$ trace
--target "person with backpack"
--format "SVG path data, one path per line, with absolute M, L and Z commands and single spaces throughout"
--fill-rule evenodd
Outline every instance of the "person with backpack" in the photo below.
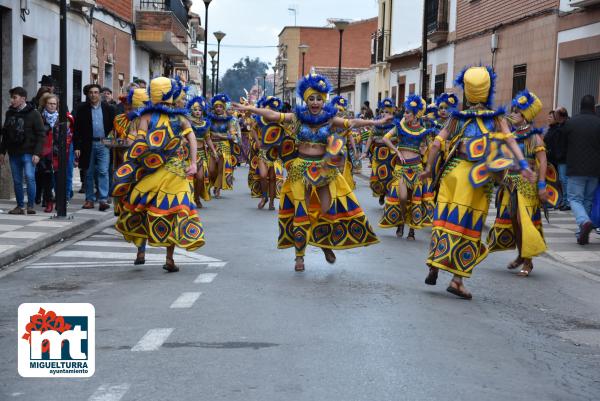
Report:
M 4 126 L 3 124 L 0 146 L 0 164 L 4 163 L 4 155 L 8 152 L 17 205 L 9 214 L 35 214 L 34 203 L 36 191 L 35 176 L 35 166 L 39 161 L 45 139 L 45 130 L 41 115 L 27 100 L 27 91 L 21 87 L 16 87 L 9 90 L 10 98 L 10 107 L 6 112 Z M 27 181 L 27 208 L 24 209 L 23 177 L 24 173 Z

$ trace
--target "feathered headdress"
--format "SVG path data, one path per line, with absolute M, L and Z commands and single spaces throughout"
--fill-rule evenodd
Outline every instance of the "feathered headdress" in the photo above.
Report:
M 197 104 L 198 104 L 203 113 L 206 113 L 208 105 L 206 99 L 202 96 L 196 96 L 187 102 L 186 107 L 189 111 L 190 110 Z
M 442 106 L 443 105 L 445 105 L 447 109 L 451 112 L 457 109 L 459 104 L 459 100 L 457 96 L 455 94 L 449 93 L 443 93 L 435 99 L 435 104 L 438 108 Z
M 146 90 L 142 88 L 131 88 L 127 96 L 126 100 L 127 104 L 131 105 L 135 109 L 142 107 L 148 103 L 149 99 L 148 94 Z
M 436 103 L 431 103 L 431 104 L 427 106 L 425 114 L 426 114 L 428 118 L 433 119 L 434 119 L 438 117 L 438 107 Z
M 322 75 L 314 73 L 310 73 L 304 77 L 299 80 L 297 84 L 297 92 L 298 96 L 302 98 L 306 102 L 309 97 L 314 94 L 318 93 L 326 96 L 328 94 L 332 91 L 332 86 L 326 77 Z
M 277 111 L 281 111 L 283 104 L 282 100 L 280 98 L 272 96 L 266 96 L 268 97 L 263 97 L 263 100 L 260 107 L 267 108 Z
M 532 122 L 535 118 L 537 114 L 541 111 L 543 105 L 541 101 L 534 93 L 529 91 L 528 89 L 524 89 L 523 91 L 519 92 L 516 96 L 512 101 L 512 107 L 518 109 L 518 110 L 528 122 Z
M 395 103 L 393 99 L 389 98 L 385 98 L 378 103 L 378 107 L 380 110 L 391 109 L 392 113 L 395 108 Z
M 151 80 L 147 90 L 150 100 L 152 104 L 169 103 L 173 103 L 174 99 L 174 93 L 178 86 L 175 80 L 169 78 L 163 77 L 158 77 Z
M 225 106 L 231 102 L 231 101 L 230 97 L 226 94 L 222 93 L 217 93 L 219 94 L 214 95 L 211 100 L 211 107 L 213 107 L 217 104 L 220 103 L 224 105 Z
M 463 89 L 467 101 L 472 104 L 476 104 L 480 103 L 485 105 L 490 110 L 493 106 L 495 87 L 496 75 L 492 68 L 488 66 L 470 66 L 464 68 L 458 75 L 454 83 Z
M 348 106 L 348 102 L 347 99 L 341 96 L 335 96 L 330 100 L 330 104 L 335 107 L 340 111 L 346 111 Z
M 426 104 L 424 100 L 419 96 L 415 94 L 410 94 L 404 103 L 405 109 L 413 113 L 416 118 L 421 118 L 424 114 L 426 110 Z

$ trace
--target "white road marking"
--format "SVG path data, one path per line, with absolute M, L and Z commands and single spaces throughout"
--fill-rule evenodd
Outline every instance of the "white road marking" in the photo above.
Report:
M 212 262 L 207 264 L 207 268 L 222 268 L 226 266 L 227 262 Z
M 4 231 L 2 232 L 8 231 L 12 231 L 23 228 L 25 226 L 21 225 L 2 224 L 0 224 L 0 231 Z
M 124 383 L 126 384 L 112 385 L 101 385 L 87 401 L 120 401 L 130 388 L 130 384 Z
M 187 308 L 191 308 L 200 296 L 203 293 L 199 292 L 184 292 L 171 304 L 170 308 L 175 309 Z
M 58 228 L 68 226 L 72 224 L 74 222 L 70 221 L 38 221 L 27 225 L 27 227 L 43 227 Z
M 81 262 L 74 264 L 77 262 L 47 263 L 34 264 L 26 267 L 26 269 L 61 269 L 84 268 L 92 268 L 115 267 L 133 267 L 133 259 L 128 261 L 112 262 L 104 262 L 100 263 L 96 262 Z M 164 262 L 152 262 L 146 261 L 145 265 L 138 265 L 139 268 L 148 267 L 160 266 L 164 265 Z M 197 262 L 175 262 L 178 266 L 200 267 Z
M 572 263 L 580 263 L 600 261 L 600 252 L 586 251 L 554 251 L 553 253 L 561 258 L 565 259 Z
M 548 227 L 544 226 L 543 229 L 544 234 L 549 233 L 554 233 L 573 234 L 573 231 L 568 229 L 557 227 Z
M 108 259 L 127 260 L 135 258 L 135 252 L 136 248 L 129 244 L 131 252 L 120 252 L 98 251 L 84 251 L 66 250 L 60 251 L 54 254 L 53 257 L 77 258 L 81 260 L 82 258 L 98 260 L 99 259 L 103 260 Z M 157 253 L 146 253 L 145 257 L 147 261 L 165 261 L 165 255 Z M 182 255 L 175 258 L 176 263 L 181 262 L 193 262 L 200 263 L 201 261 L 196 258 L 186 257 Z M 209 260 L 205 262 L 211 261 Z
M 49 216 L 37 215 L 12 215 L 4 213 L 0 214 L 0 220 L 27 220 L 36 221 L 45 220 L 49 220 Z M 14 204 L 11 208 L 11 210 L 14 206 Z
M 199 283 L 208 284 L 206 283 L 211 283 L 217 275 L 217 273 L 201 273 L 203 274 L 199 274 L 197 278 L 195 279 L 194 283 L 198 284 Z
M 0 233 L 0 238 L 21 239 L 34 239 L 48 234 L 43 232 L 23 231 L 11 231 L 9 232 L 5 232 L 1 234 Z
M 147 332 L 137 344 L 133 347 L 131 351 L 135 352 L 150 351 L 154 351 L 158 350 L 171 334 L 174 330 L 174 328 L 158 328 L 156 329 L 152 329 Z

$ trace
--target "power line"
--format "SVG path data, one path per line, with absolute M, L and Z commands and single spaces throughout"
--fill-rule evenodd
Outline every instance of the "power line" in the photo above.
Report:
M 237 45 L 227 44 L 227 45 L 222 43 L 220 47 L 237 48 L 276 48 L 279 46 L 275 45 L 270 46 L 260 45 Z M 208 43 L 209 46 L 217 46 L 217 44 L 215 43 Z

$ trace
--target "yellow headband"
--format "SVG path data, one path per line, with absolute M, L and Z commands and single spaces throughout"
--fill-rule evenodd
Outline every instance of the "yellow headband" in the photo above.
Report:
M 131 102 L 131 106 L 136 109 L 141 107 L 144 106 L 144 103 L 149 100 L 149 97 L 146 90 L 141 88 L 134 89 L 134 90 Z
M 523 110 L 519 110 L 523 116 L 528 122 L 532 122 L 541 110 L 543 105 L 541 101 L 534 93 L 530 92 L 530 94 L 535 100 L 528 108 Z M 523 96 L 521 97 L 525 99 L 523 103 L 527 103 L 527 99 Z M 517 100 L 521 103 L 521 99 Z
M 307 102 L 309 97 L 313 95 L 318 94 L 325 96 L 326 96 L 326 93 L 318 91 L 318 90 L 308 87 L 310 88 L 306 89 L 303 95 L 303 98 L 305 102 Z
M 219 104 L 223 105 L 225 108 L 225 102 L 221 101 L 222 100 L 218 100 L 213 103 L 213 107 Z

